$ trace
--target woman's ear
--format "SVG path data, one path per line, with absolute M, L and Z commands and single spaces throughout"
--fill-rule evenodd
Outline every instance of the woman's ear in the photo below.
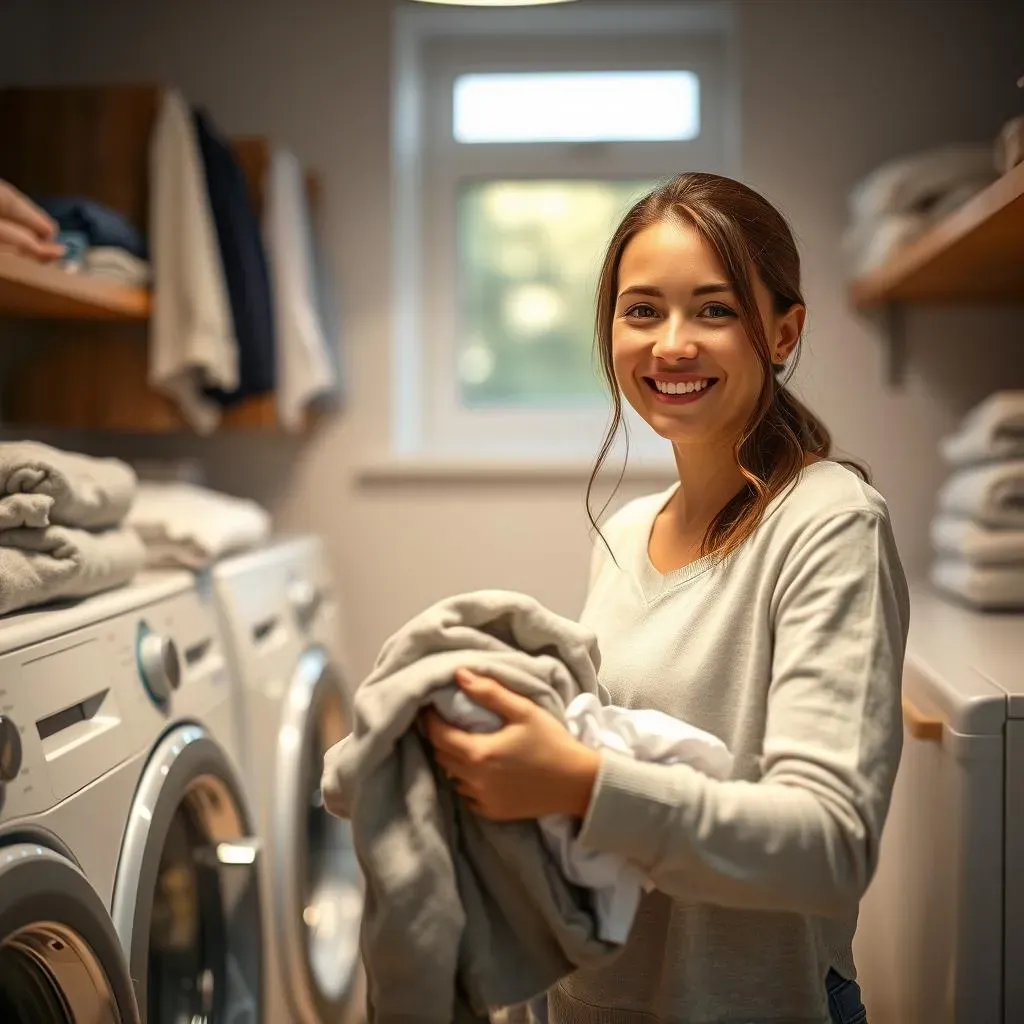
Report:
M 785 313 L 780 315 L 776 318 L 772 351 L 772 363 L 777 366 L 781 366 L 793 352 L 800 340 L 803 331 L 806 315 L 806 309 L 803 305 L 795 304 Z

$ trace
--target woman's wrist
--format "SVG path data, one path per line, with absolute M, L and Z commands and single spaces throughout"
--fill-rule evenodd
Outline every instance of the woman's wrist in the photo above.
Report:
M 600 765 L 600 754 L 582 744 L 577 744 L 568 774 L 569 788 L 567 813 L 584 820 L 587 815 L 596 783 Z

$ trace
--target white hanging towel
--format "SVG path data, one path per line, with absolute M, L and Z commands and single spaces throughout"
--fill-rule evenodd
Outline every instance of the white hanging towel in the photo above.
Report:
M 939 516 L 934 519 L 931 528 L 931 539 L 936 552 L 941 556 L 963 560 L 978 565 L 1004 566 L 1015 565 L 1024 570 L 1024 529 L 989 529 L 969 519 L 946 516 Z
M 941 591 L 955 597 L 979 610 L 990 611 L 1024 611 L 1024 566 L 978 566 L 961 560 L 941 559 L 932 564 L 931 579 L 934 586 Z
M 203 387 L 217 387 L 229 392 L 238 387 L 238 350 L 215 226 L 209 204 L 204 171 L 190 111 L 180 93 L 169 91 L 164 93 L 151 141 L 150 158 L 151 179 L 150 248 L 153 267 L 154 298 L 149 347 L 149 384 L 174 400 L 191 426 L 200 433 L 211 433 L 219 423 L 221 408 L 204 396 Z
M 1024 458 L 1009 462 L 987 464 L 959 470 L 950 477 L 939 493 L 938 504 L 940 512 L 973 519 L 983 525 L 998 529 L 1024 529 Z
M 716 779 L 728 778 L 732 770 L 733 758 L 720 738 L 656 710 L 602 706 L 596 694 L 580 693 L 566 707 L 565 724 L 574 737 L 590 749 L 609 749 L 641 761 L 668 765 L 685 764 Z M 601 939 L 619 944 L 627 940 L 643 890 L 649 886 L 642 870 L 617 856 L 584 849 L 576 839 L 577 826 L 569 816 L 553 815 L 539 822 L 545 841 L 568 880 L 592 891 Z M 499 729 L 503 723 L 494 712 L 476 705 L 463 691 L 452 685 L 436 692 L 431 700 L 443 718 L 467 731 L 485 733 Z
M 183 481 L 163 482 L 142 481 L 127 521 L 138 533 L 146 547 L 148 565 L 152 567 L 182 567 L 200 571 L 227 554 L 257 547 L 269 537 L 271 529 L 270 515 L 255 502 L 220 493 Z
M 297 157 L 291 152 L 278 149 L 271 153 L 264 221 L 264 231 L 270 271 L 275 320 L 278 416 L 283 429 L 294 432 L 302 428 L 305 411 L 314 400 L 333 392 L 338 385 L 319 312 L 313 259 L 314 245 L 303 172 Z
M 941 445 L 941 451 L 946 463 L 958 467 L 997 460 L 1024 459 L 1024 390 L 1009 390 L 994 393 L 972 409 L 966 416 L 957 432 L 944 440 Z

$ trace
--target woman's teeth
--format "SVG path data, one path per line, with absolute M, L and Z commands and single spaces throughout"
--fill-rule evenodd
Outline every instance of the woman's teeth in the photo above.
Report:
M 672 383 L 661 381 L 653 381 L 657 390 L 664 394 L 686 394 L 702 390 L 706 388 L 710 382 L 708 378 L 696 381 L 676 383 Z

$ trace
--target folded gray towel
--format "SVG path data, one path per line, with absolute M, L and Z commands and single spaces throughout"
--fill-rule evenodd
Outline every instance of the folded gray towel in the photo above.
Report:
M 0 615 L 60 599 L 84 597 L 125 584 L 137 574 L 145 561 L 145 547 L 132 529 L 113 529 L 95 533 L 52 525 L 44 529 L 18 528 L 0 531 Z
M 371 674 L 355 693 L 353 734 L 326 752 L 323 780 L 324 803 L 331 812 L 351 819 L 355 846 L 367 881 L 361 945 L 369 986 L 369 1023 L 486 1021 L 489 1009 L 526 1002 L 581 966 L 598 966 L 617 950 L 599 940 L 589 895 L 566 882 L 534 822 L 492 823 L 470 813 L 434 763 L 430 746 L 416 726 L 418 714 L 436 691 L 451 684 L 455 670 L 465 666 L 495 679 L 563 719 L 566 706 L 581 692 L 598 693 L 596 638 L 581 625 L 553 614 L 529 597 L 502 591 L 484 591 L 443 600 L 418 616 L 386 642 Z
M 135 496 L 136 474 L 126 463 L 110 458 L 100 459 L 60 450 L 38 442 L 0 442 L 0 530 L 22 527 L 44 527 L 52 524 L 92 530 L 120 525 Z

